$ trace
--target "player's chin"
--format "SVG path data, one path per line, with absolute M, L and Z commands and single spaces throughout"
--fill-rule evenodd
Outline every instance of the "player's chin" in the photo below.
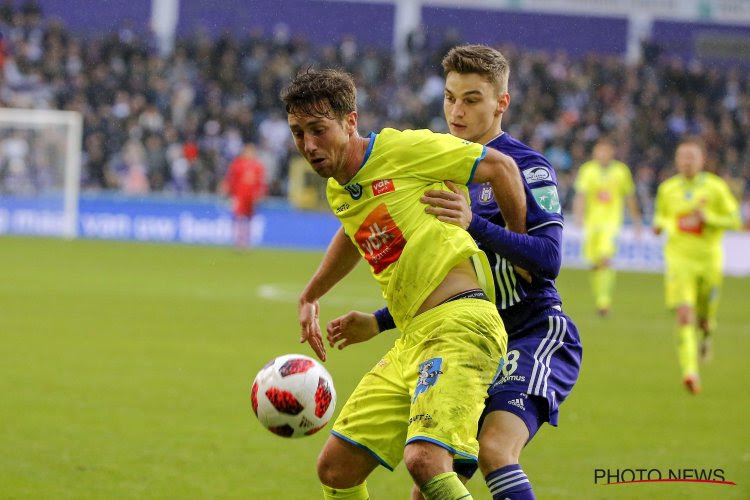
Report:
M 449 129 L 452 135 L 465 140 L 469 140 L 470 134 L 468 127 L 464 126 L 454 125 L 450 125 Z
M 319 161 L 317 162 L 311 162 L 311 165 L 314 171 L 319 175 L 323 177 L 330 177 L 331 173 L 325 161 Z

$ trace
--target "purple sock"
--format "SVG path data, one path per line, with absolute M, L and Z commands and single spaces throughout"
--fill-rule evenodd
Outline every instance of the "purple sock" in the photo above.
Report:
M 486 476 L 485 481 L 492 495 L 493 500 L 535 500 L 535 496 L 533 492 L 532 487 L 526 475 L 519 464 L 513 464 L 497 469 Z

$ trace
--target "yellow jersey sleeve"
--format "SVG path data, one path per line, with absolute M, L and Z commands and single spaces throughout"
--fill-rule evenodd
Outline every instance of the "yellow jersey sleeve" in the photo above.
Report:
M 629 196 L 635 192 L 635 186 L 630 168 L 625 163 L 620 163 L 621 167 L 621 174 L 620 187 L 621 193 L 625 196 Z
M 467 185 L 471 183 L 477 167 L 486 154 L 486 146 L 457 138 L 449 134 L 441 134 L 426 130 L 407 130 L 400 133 L 400 139 L 392 153 L 394 165 L 399 165 L 406 175 L 410 175 L 423 180 L 438 181 L 449 180 L 459 184 Z M 389 129 L 385 129 L 378 136 L 387 142 L 392 135 Z
M 711 203 L 704 208 L 704 214 L 707 225 L 720 229 L 733 230 L 738 230 L 741 226 L 741 218 L 739 208 L 739 204 L 731 192 L 730 188 L 724 180 L 718 177 L 712 178 L 714 186 L 714 190 L 716 194 Z

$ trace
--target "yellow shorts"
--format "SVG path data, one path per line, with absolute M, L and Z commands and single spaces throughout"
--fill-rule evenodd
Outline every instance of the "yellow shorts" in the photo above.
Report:
M 720 265 L 713 265 L 709 263 L 696 263 L 688 260 L 678 259 L 667 259 L 665 271 L 665 297 L 667 307 L 671 309 L 684 305 L 691 306 L 696 312 L 697 318 L 707 320 L 712 327 L 715 322 L 723 276 Z
M 414 318 L 406 327 L 402 335 L 385 355 L 362 379 L 342 409 L 333 427 L 332 433 L 371 452 L 382 465 L 392 470 L 402 461 L 404 445 L 415 440 L 430 441 L 460 456 L 476 460 L 478 449 L 477 435 L 478 423 L 492 378 L 507 348 L 507 335 L 494 303 L 479 299 L 461 299 L 442 304 Z
M 583 251 L 583 255 L 586 260 L 593 265 L 599 264 L 602 260 L 614 258 L 617 248 L 616 244 L 619 229 L 614 229 L 607 227 L 594 227 L 585 229 Z

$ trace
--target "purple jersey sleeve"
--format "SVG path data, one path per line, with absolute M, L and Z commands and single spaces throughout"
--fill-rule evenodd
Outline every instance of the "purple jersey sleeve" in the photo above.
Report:
M 559 273 L 561 265 L 561 250 L 562 226 L 555 224 L 544 225 L 533 230 L 533 234 L 518 234 L 510 231 L 479 216 L 474 215 L 468 230 L 474 239 L 488 249 L 504 257 L 514 264 L 527 270 L 532 274 L 547 279 L 554 280 Z

